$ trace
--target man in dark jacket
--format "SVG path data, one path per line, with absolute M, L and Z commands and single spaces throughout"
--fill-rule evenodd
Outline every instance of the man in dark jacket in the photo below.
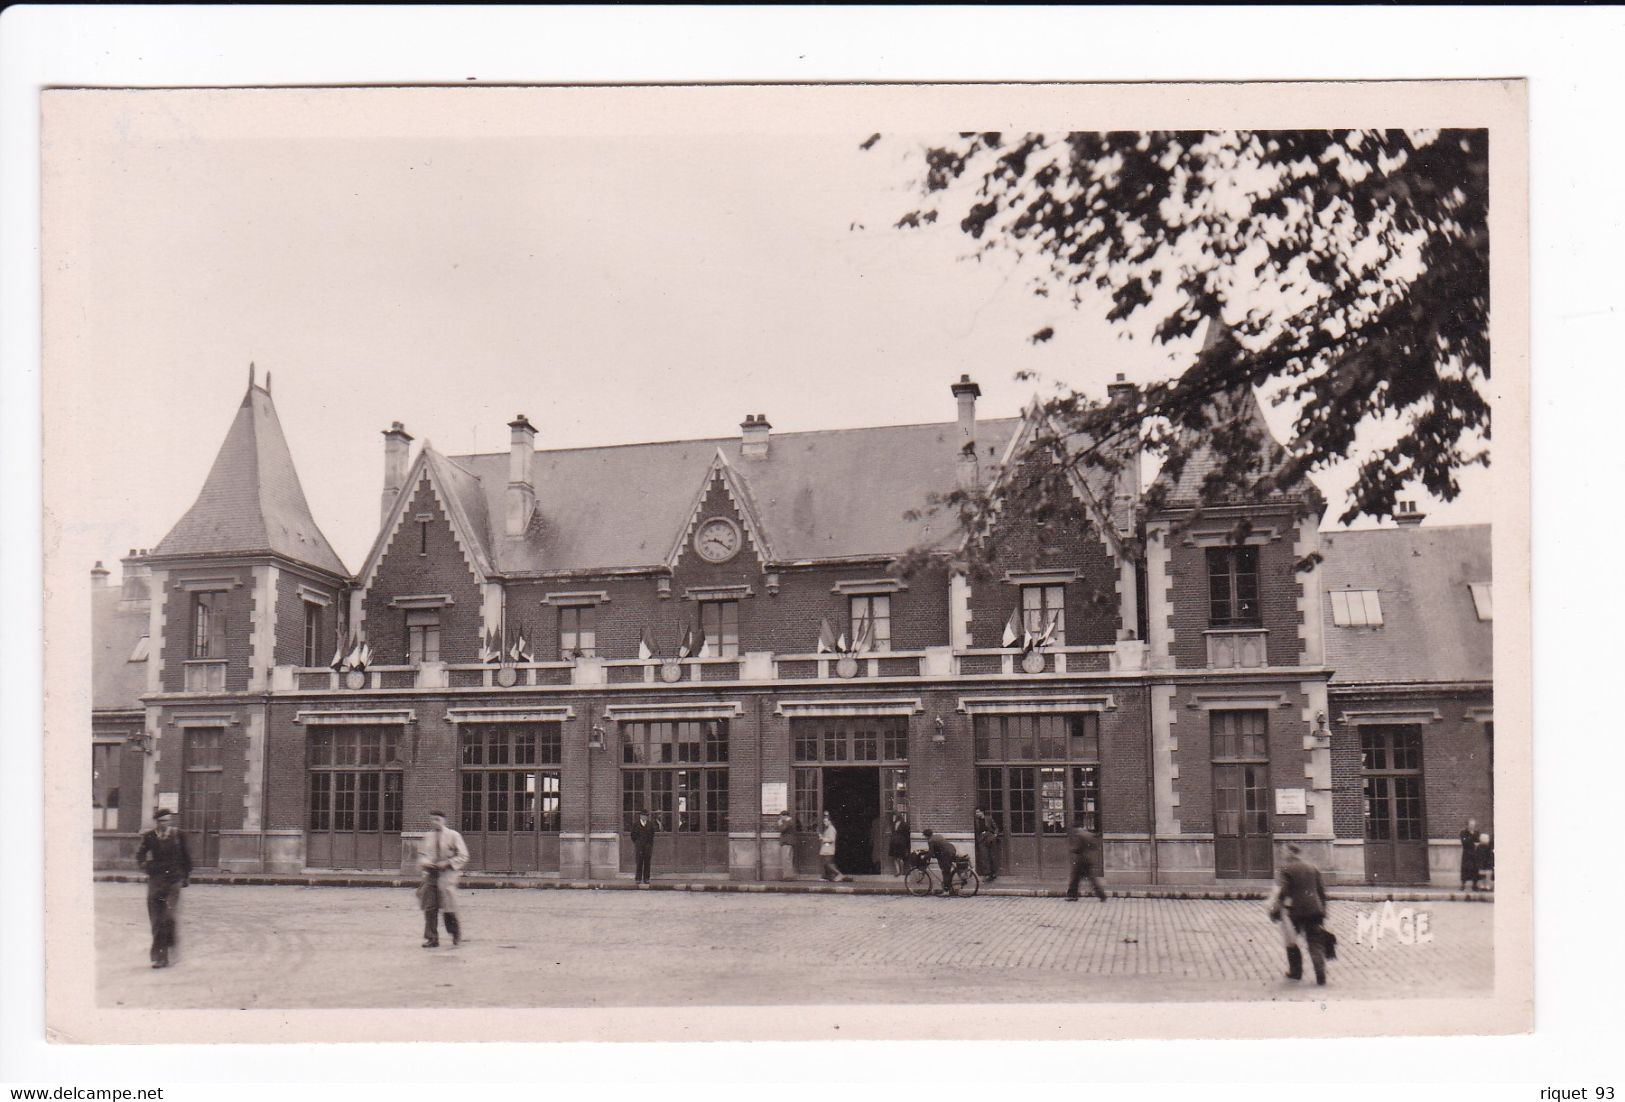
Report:
M 652 858 L 655 836 L 659 829 L 648 809 L 642 809 L 638 813 L 630 829 L 631 840 L 634 847 L 636 863 L 636 882 L 642 884 L 650 883 Z
M 1322 928 L 1327 908 L 1324 884 L 1319 869 L 1304 858 L 1298 845 L 1290 842 L 1286 848 L 1288 857 L 1278 868 L 1274 895 L 1270 905 L 1270 918 L 1281 923 L 1288 961 L 1287 979 L 1298 980 L 1302 978 L 1302 952 L 1297 943 L 1299 933 L 1308 946 L 1317 984 L 1324 985 L 1326 981 L 1325 932 Z
M 1103 849 L 1101 837 L 1080 823 L 1073 830 L 1069 838 L 1069 847 L 1071 855 L 1071 875 L 1066 894 L 1067 900 L 1078 901 L 1080 881 L 1087 877 L 1093 893 L 1099 901 L 1104 902 L 1107 897 L 1097 878 L 1103 871 Z
M 1000 848 L 1002 840 L 1002 832 L 997 821 L 983 809 L 978 808 L 975 813 L 975 829 L 977 866 L 982 878 L 990 883 L 996 880 L 1000 871 Z
M 925 829 L 922 833 L 926 842 L 928 854 L 938 862 L 942 885 L 941 895 L 945 896 L 953 894 L 953 870 L 959 856 L 957 848 L 945 838 L 935 835 L 931 829 Z
M 148 875 L 147 906 L 152 935 L 150 955 L 152 968 L 165 968 L 171 963 L 171 953 L 176 944 L 176 922 L 181 889 L 188 884 L 192 865 L 183 835 L 174 826 L 173 813 L 167 808 L 158 808 L 154 815 L 155 829 L 143 834 L 136 855 L 137 865 Z

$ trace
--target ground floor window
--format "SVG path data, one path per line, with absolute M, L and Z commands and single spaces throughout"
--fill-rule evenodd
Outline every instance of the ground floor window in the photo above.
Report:
M 92 749 L 92 762 L 93 830 L 117 830 L 120 799 L 119 773 L 121 766 L 123 745 L 119 743 L 95 743 Z
M 647 808 L 659 831 L 666 833 L 726 833 L 728 829 L 729 793 L 727 767 L 697 768 L 622 769 L 623 830 L 629 831 L 639 811 Z
M 402 780 L 398 728 L 376 727 L 328 727 L 316 729 L 309 739 L 308 762 L 309 775 L 308 830 L 320 832 L 399 832 L 402 828 Z
M 1100 831 L 1100 767 L 1098 763 L 1059 765 L 979 765 L 977 769 L 977 806 L 987 811 L 1008 835 L 1065 835 L 1072 827 L 1080 826 L 1092 832 Z

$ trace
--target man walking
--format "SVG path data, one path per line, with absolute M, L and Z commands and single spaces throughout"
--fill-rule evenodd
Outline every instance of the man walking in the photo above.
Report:
M 429 814 L 433 826 L 420 841 L 419 857 L 424 879 L 417 890 L 425 919 L 423 948 L 438 947 L 439 916 L 443 911 L 445 926 L 455 947 L 461 940 L 456 891 L 462 870 L 470 857 L 462 835 L 447 825 L 445 812 L 432 809 Z
M 1074 827 L 1068 842 L 1071 856 L 1071 874 L 1065 898 L 1071 901 L 1079 901 L 1080 880 L 1087 878 L 1093 893 L 1098 901 L 1105 902 L 1107 897 L 1097 878 L 1103 871 L 1103 848 L 1100 836 L 1080 823 Z
M 978 808 L 975 813 L 976 856 L 978 869 L 983 879 L 990 883 L 996 880 L 1000 872 L 1000 855 L 999 850 L 1002 840 L 1002 832 L 997 821 L 983 809 Z
M 640 884 L 650 884 L 652 858 L 655 836 L 658 831 L 658 827 L 648 809 L 644 808 L 639 811 L 631 827 L 630 834 L 634 848 L 636 865 L 636 882 Z
M 156 969 L 169 966 L 177 938 L 177 918 L 181 889 L 188 885 L 192 864 L 184 837 L 174 826 L 172 810 L 159 807 L 154 814 L 155 829 L 142 834 L 136 857 L 137 865 L 148 875 L 147 892 L 147 907 L 152 936 L 150 954 L 151 966 Z
M 927 845 L 928 854 L 937 861 L 942 883 L 941 895 L 946 896 L 953 894 L 953 870 L 959 855 L 956 847 L 946 839 L 935 835 L 931 829 L 925 829 L 922 833 Z
M 1300 980 L 1303 975 L 1303 955 L 1298 943 L 1299 933 L 1307 945 L 1317 984 L 1326 984 L 1326 966 L 1325 949 L 1327 935 L 1323 928 L 1327 907 L 1324 884 L 1319 869 L 1303 857 L 1299 845 L 1290 842 L 1286 847 L 1287 858 L 1278 869 L 1269 911 L 1272 921 L 1280 922 L 1288 961 L 1287 979 Z

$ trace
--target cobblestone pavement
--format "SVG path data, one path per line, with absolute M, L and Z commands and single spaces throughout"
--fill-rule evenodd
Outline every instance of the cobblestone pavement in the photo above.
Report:
M 148 967 L 145 889 L 138 884 L 100 883 L 95 887 L 99 1001 L 106 1007 L 259 1008 L 695 1005 L 1329 999 L 1489 995 L 1492 985 L 1492 904 L 1456 902 L 1414 904 L 1430 914 L 1431 942 L 1405 945 L 1390 930 L 1377 945 L 1355 943 L 1356 917 L 1368 904 L 1334 902 L 1330 925 L 1341 940 L 1328 987 L 1286 982 L 1279 936 L 1257 901 L 1113 898 L 1104 903 L 1028 897 L 966 899 L 661 892 L 466 890 L 461 894 L 466 941 L 459 948 L 421 949 L 421 917 L 410 889 L 195 885 L 183 893 L 179 963 L 164 971 Z

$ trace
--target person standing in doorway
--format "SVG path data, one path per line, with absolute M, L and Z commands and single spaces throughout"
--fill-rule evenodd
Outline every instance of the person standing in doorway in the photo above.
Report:
M 975 811 L 974 822 L 977 866 L 982 879 L 990 883 L 996 880 L 1000 874 L 1001 860 L 1002 831 L 996 819 L 984 809 L 979 808 Z
M 796 826 L 795 816 L 787 808 L 778 814 L 774 825 L 778 835 L 781 866 L 781 878 L 788 879 L 794 872 L 794 850 Z
M 825 812 L 822 819 L 819 853 L 823 865 L 822 878 L 831 881 L 851 881 L 852 877 L 842 873 L 835 863 L 835 857 L 838 832 L 828 812 Z
M 1277 871 L 1275 888 L 1269 904 L 1271 921 L 1280 922 L 1288 961 L 1287 979 L 1300 980 L 1303 975 L 1303 954 L 1298 944 L 1299 934 L 1308 948 L 1317 984 L 1326 984 L 1326 963 L 1325 950 L 1327 935 L 1323 928 L 1327 907 L 1324 883 L 1319 869 L 1302 856 L 1301 848 L 1294 842 L 1286 846 L 1287 858 Z
M 891 818 L 889 854 L 894 874 L 900 877 L 906 873 L 907 861 L 910 851 L 911 833 L 908 819 L 902 811 L 894 811 Z
M 1478 833 L 1476 819 L 1469 819 L 1459 836 L 1462 849 L 1460 863 L 1460 877 L 1462 890 L 1478 889 L 1481 876 L 1481 871 L 1478 859 Z
M 643 808 L 638 812 L 630 830 L 631 839 L 634 848 L 636 867 L 635 878 L 637 884 L 650 884 L 652 859 L 655 837 L 659 830 L 648 808 Z
M 1494 890 L 1494 864 L 1493 841 L 1489 833 L 1480 833 L 1474 850 L 1478 878 L 1475 882 L 1475 888 Z
M 143 834 L 136 855 L 137 864 L 147 875 L 147 907 L 152 936 L 149 956 L 153 969 L 170 966 L 177 941 L 178 907 L 182 888 L 188 885 L 192 864 L 184 837 L 174 826 L 173 812 L 167 808 L 157 808 L 154 814 L 154 829 Z
M 1080 823 L 1074 827 L 1068 841 L 1071 859 L 1071 874 L 1065 897 L 1070 901 L 1078 901 L 1081 881 L 1086 877 L 1097 900 L 1104 902 L 1108 897 L 1099 883 L 1098 876 L 1103 874 L 1103 846 L 1100 836 L 1088 829 L 1086 825 Z
M 439 947 L 439 919 L 443 912 L 445 927 L 455 947 L 461 940 L 460 921 L 457 908 L 457 890 L 461 871 L 467 864 L 469 853 L 462 835 L 448 826 L 445 812 L 432 809 L 428 814 L 432 824 L 419 843 L 419 861 L 424 877 L 418 888 L 419 901 L 424 913 L 424 948 Z

